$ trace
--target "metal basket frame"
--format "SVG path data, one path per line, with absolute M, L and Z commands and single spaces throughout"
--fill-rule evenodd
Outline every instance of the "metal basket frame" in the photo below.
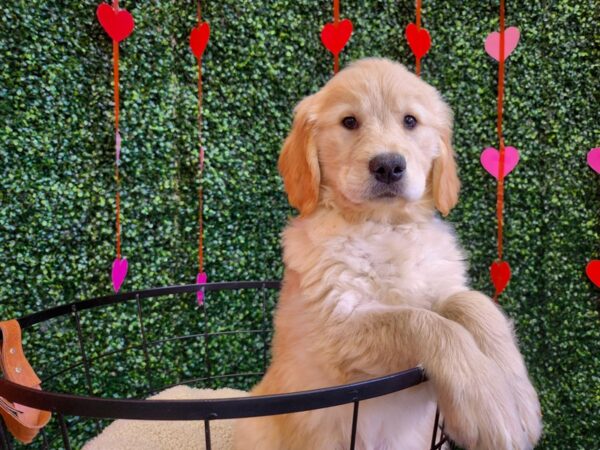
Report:
M 65 449 L 71 449 L 71 444 L 65 416 L 75 416 L 100 419 L 124 419 L 177 421 L 182 420 L 204 421 L 206 450 L 211 450 L 210 422 L 214 420 L 243 418 L 301 412 L 353 403 L 350 449 L 355 449 L 359 406 L 361 401 L 393 393 L 419 384 L 427 380 L 422 368 L 414 368 L 405 371 L 365 381 L 320 389 L 282 394 L 236 398 L 201 400 L 158 400 L 116 399 L 66 394 L 32 389 L 0 378 L 0 395 L 13 402 L 52 412 L 56 417 Z M 145 334 L 142 303 L 143 299 L 175 294 L 246 289 L 280 289 L 280 281 L 238 281 L 163 287 L 122 293 L 64 304 L 17 319 L 23 331 L 34 325 L 62 316 L 72 315 L 75 320 L 80 350 L 81 362 L 55 373 L 44 381 L 63 374 L 83 365 L 87 382 L 90 387 L 90 361 L 86 355 L 79 313 L 86 310 L 135 300 L 146 364 L 149 364 L 148 345 Z M 434 422 L 430 450 L 442 449 L 445 443 L 449 448 L 455 448 L 444 433 L 438 410 Z M 13 448 L 11 437 L 0 419 L 0 448 L 9 450 Z M 264 342 L 263 357 L 266 362 L 268 320 L 263 320 L 263 330 L 254 330 L 261 333 Z M 41 430 L 42 448 L 49 449 L 50 445 L 45 430 Z M 228 376 L 262 375 L 263 371 L 250 374 L 232 374 Z M 204 379 L 191 379 L 176 384 L 188 384 Z M 263 318 L 267 319 L 264 296 L 262 306 Z M 199 308 L 207 316 L 209 308 L 205 304 Z M 212 334 L 205 332 L 194 336 L 207 338 Z M 116 353 L 112 351 L 99 357 Z M 231 333 L 244 333 L 246 330 Z

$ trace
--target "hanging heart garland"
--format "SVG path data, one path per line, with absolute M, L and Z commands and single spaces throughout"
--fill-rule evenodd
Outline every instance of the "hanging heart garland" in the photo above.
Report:
M 511 272 L 508 262 L 503 260 L 504 199 L 504 177 L 510 173 L 516 166 L 519 160 L 519 152 L 513 147 L 505 147 L 502 124 L 503 116 L 504 83 L 505 75 L 505 60 L 516 47 L 520 36 L 519 30 L 515 27 L 505 28 L 505 7 L 504 0 L 500 0 L 499 27 L 501 31 L 490 33 L 485 40 L 485 51 L 498 61 L 497 119 L 497 134 L 500 147 L 499 151 L 492 147 L 486 148 L 482 153 L 480 159 L 482 166 L 493 176 L 497 179 L 496 198 L 497 242 L 497 259 L 490 267 L 490 273 L 495 289 L 494 301 L 498 301 L 498 297 L 503 291 L 510 280 Z
M 500 168 L 499 170 L 500 162 L 500 153 L 495 147 L 487 147 L 481 154 L 480 160 L 482 165 L 486 171 L 495 178 L 499 180 Z M 519 153 L 517 149 L 509 146 L 510 147 L 505 147 L 503 174 L 504 177 L 510 173 L 518 164 L 520 157 Z
M 504 45 L 503 60 L 505 60 L 516 48 L 520 39 L 520 31 L 515 27 L 510 27 L 504 30 Z M 492 32 L 487 37 L 485 41 L 485 49 L 488 54 L 497 61 L 500 61 L 500 32 Z
M 209 41 L 210 37 L 210 24 L 202 21 L 201 6 L 200 0 L 198 0 L 197 7 L 197 26 L 191 31 L 189 40 L 191 51 L 197 59 L 198 77 L 197 86 L 198 104 L 197 109 L 198 143 L 198 247 L 198 270 L 196 278 L 196 284 L 201 285 L 206 284 L 207 280 L 207 275 L 204 269 L 203 244 L 203 177 L 205 150 L 202 144 L 202 102 L 203 98 L 202 75 L 202 57 Z M 204 305 L 204 291 L 202 289 L 197 291 L 196 295 L 198 307 Z
M 134 20 L 130 13 L 124 9 L 120 9 L 118 0 L 113 0 L 112 6 L 106 3 L 100 4 L 96 11 L 96 15 L 100 24 L 113 41 L 113 73 L 115 136 L 115 166 L 116 196 L 115 200 L 116 208 L 116 256 L 112 263 L 111 277 L 112 285 L 115 292 L 119 291 L 128 273 L 128 262 L 126 258 L 122 258 L 121 251 L 120 194 L 120 180 L 119 171 L 121 151 L 121 135 L 119 129 L 119 111 L 120 107 L 119 94 L 119 43 L 130 35 L 134 28 Z

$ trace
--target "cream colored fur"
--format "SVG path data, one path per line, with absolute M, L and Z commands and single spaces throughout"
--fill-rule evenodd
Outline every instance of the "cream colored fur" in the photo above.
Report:
M 202 421 L 153 421 L 131 420 L 116 420 L 99 435 L 84 446 L 82 450 L 201 450 L 205 449 L 204 425 Z M 230 389 L 213 390 L 209 389 L 197 389 L 186 386 L 177 386 L 166 390 L 150 398 L 155 400 L 162 399 L 210 399 L 240 397 L 248 396 L 246 392 Z M 235 420 L 211 421 L 211 442 L 213 450 L 231 450 L 233 445 L 232 427 Z
M 489 298 L 468 288 L 465 257 L 451 228 L 435 215 L 435 209 L 446 215 L 457 201 L 459 186 L 451 143 L 451 113 L 436 90 L 397 64 L 381 58 L 358 61 L 336 75 L 322 90 L 299 103 L 291 133 L 284 144 L 279 165 L 291 204 L 300 209 L 301 216 L 291 220 L 283 234 L 285 277 L 276 313 L 271 367 L 251 395 L 261 395 L 299 391 L 363 380 L 422 365 L 431 381 L 405 391 L 360 403 L 357 448 L 363 450 L 423 450 L 429 447 L 436 401 L 441 409 L 449 435 L 468 449 L 500 450 L 533 448 L 541 434 L 541 418 L 538 397 L 530 382 L 509 320 Z M 236 450 L 347 450 L 350 441 L 351 405 L 295 414 L 239 420 L 235 432 Z M 374 198 L 368 163 L 375 155 L 387 152 L 403 154 L 408 164 L 399 193 L 393 198 Z M 356 116 L 360 127 L 352 131 L 341 126 L 343 117 Z M 413 130 L 402 126 L 405 114 L 416 116 L 419 125 Z

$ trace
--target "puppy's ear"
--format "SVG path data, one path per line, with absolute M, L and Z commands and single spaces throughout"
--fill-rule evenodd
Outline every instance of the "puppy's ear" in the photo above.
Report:
M 440 153 L 434 161 L 432 169 L 432 189 L 435 206 L 442 215 L 446 216 L 457 203 L 460 189 L 460 181 L 457 174 L 457 169 L 454 152 L 451 144 L 452 134 L 451 128 L 447 127 L 441 134 L 439 143 L 440 147 Z
M 320 172 L 316 146 L 314 142 L 313 132 L 314 118 L 312 110 L 314 106 L 314 95 L 303 99 L 295 109 L 295 115 L 291 131 L 284 143 L 279 159 L 278 167 L 283 180 L 290 204 L 300 211 L 301 215 L 308 215 L 316 208 L 319 196 Z

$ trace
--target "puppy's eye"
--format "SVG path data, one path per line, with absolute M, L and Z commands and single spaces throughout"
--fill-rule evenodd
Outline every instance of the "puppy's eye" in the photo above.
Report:
M 351 130 L 357 129 L 359 125 L 357 120 L 356 118 L 352 116 L 348 116 L 348 117 L 343 118 L 342 123 L 343 126 L 348 129 Z
M 415 128 L 417 124 L 417 120 L 414 116 L 410 115 L 405 115 L 403 120 L 405 128 L 409 129 L 413 129 Z

